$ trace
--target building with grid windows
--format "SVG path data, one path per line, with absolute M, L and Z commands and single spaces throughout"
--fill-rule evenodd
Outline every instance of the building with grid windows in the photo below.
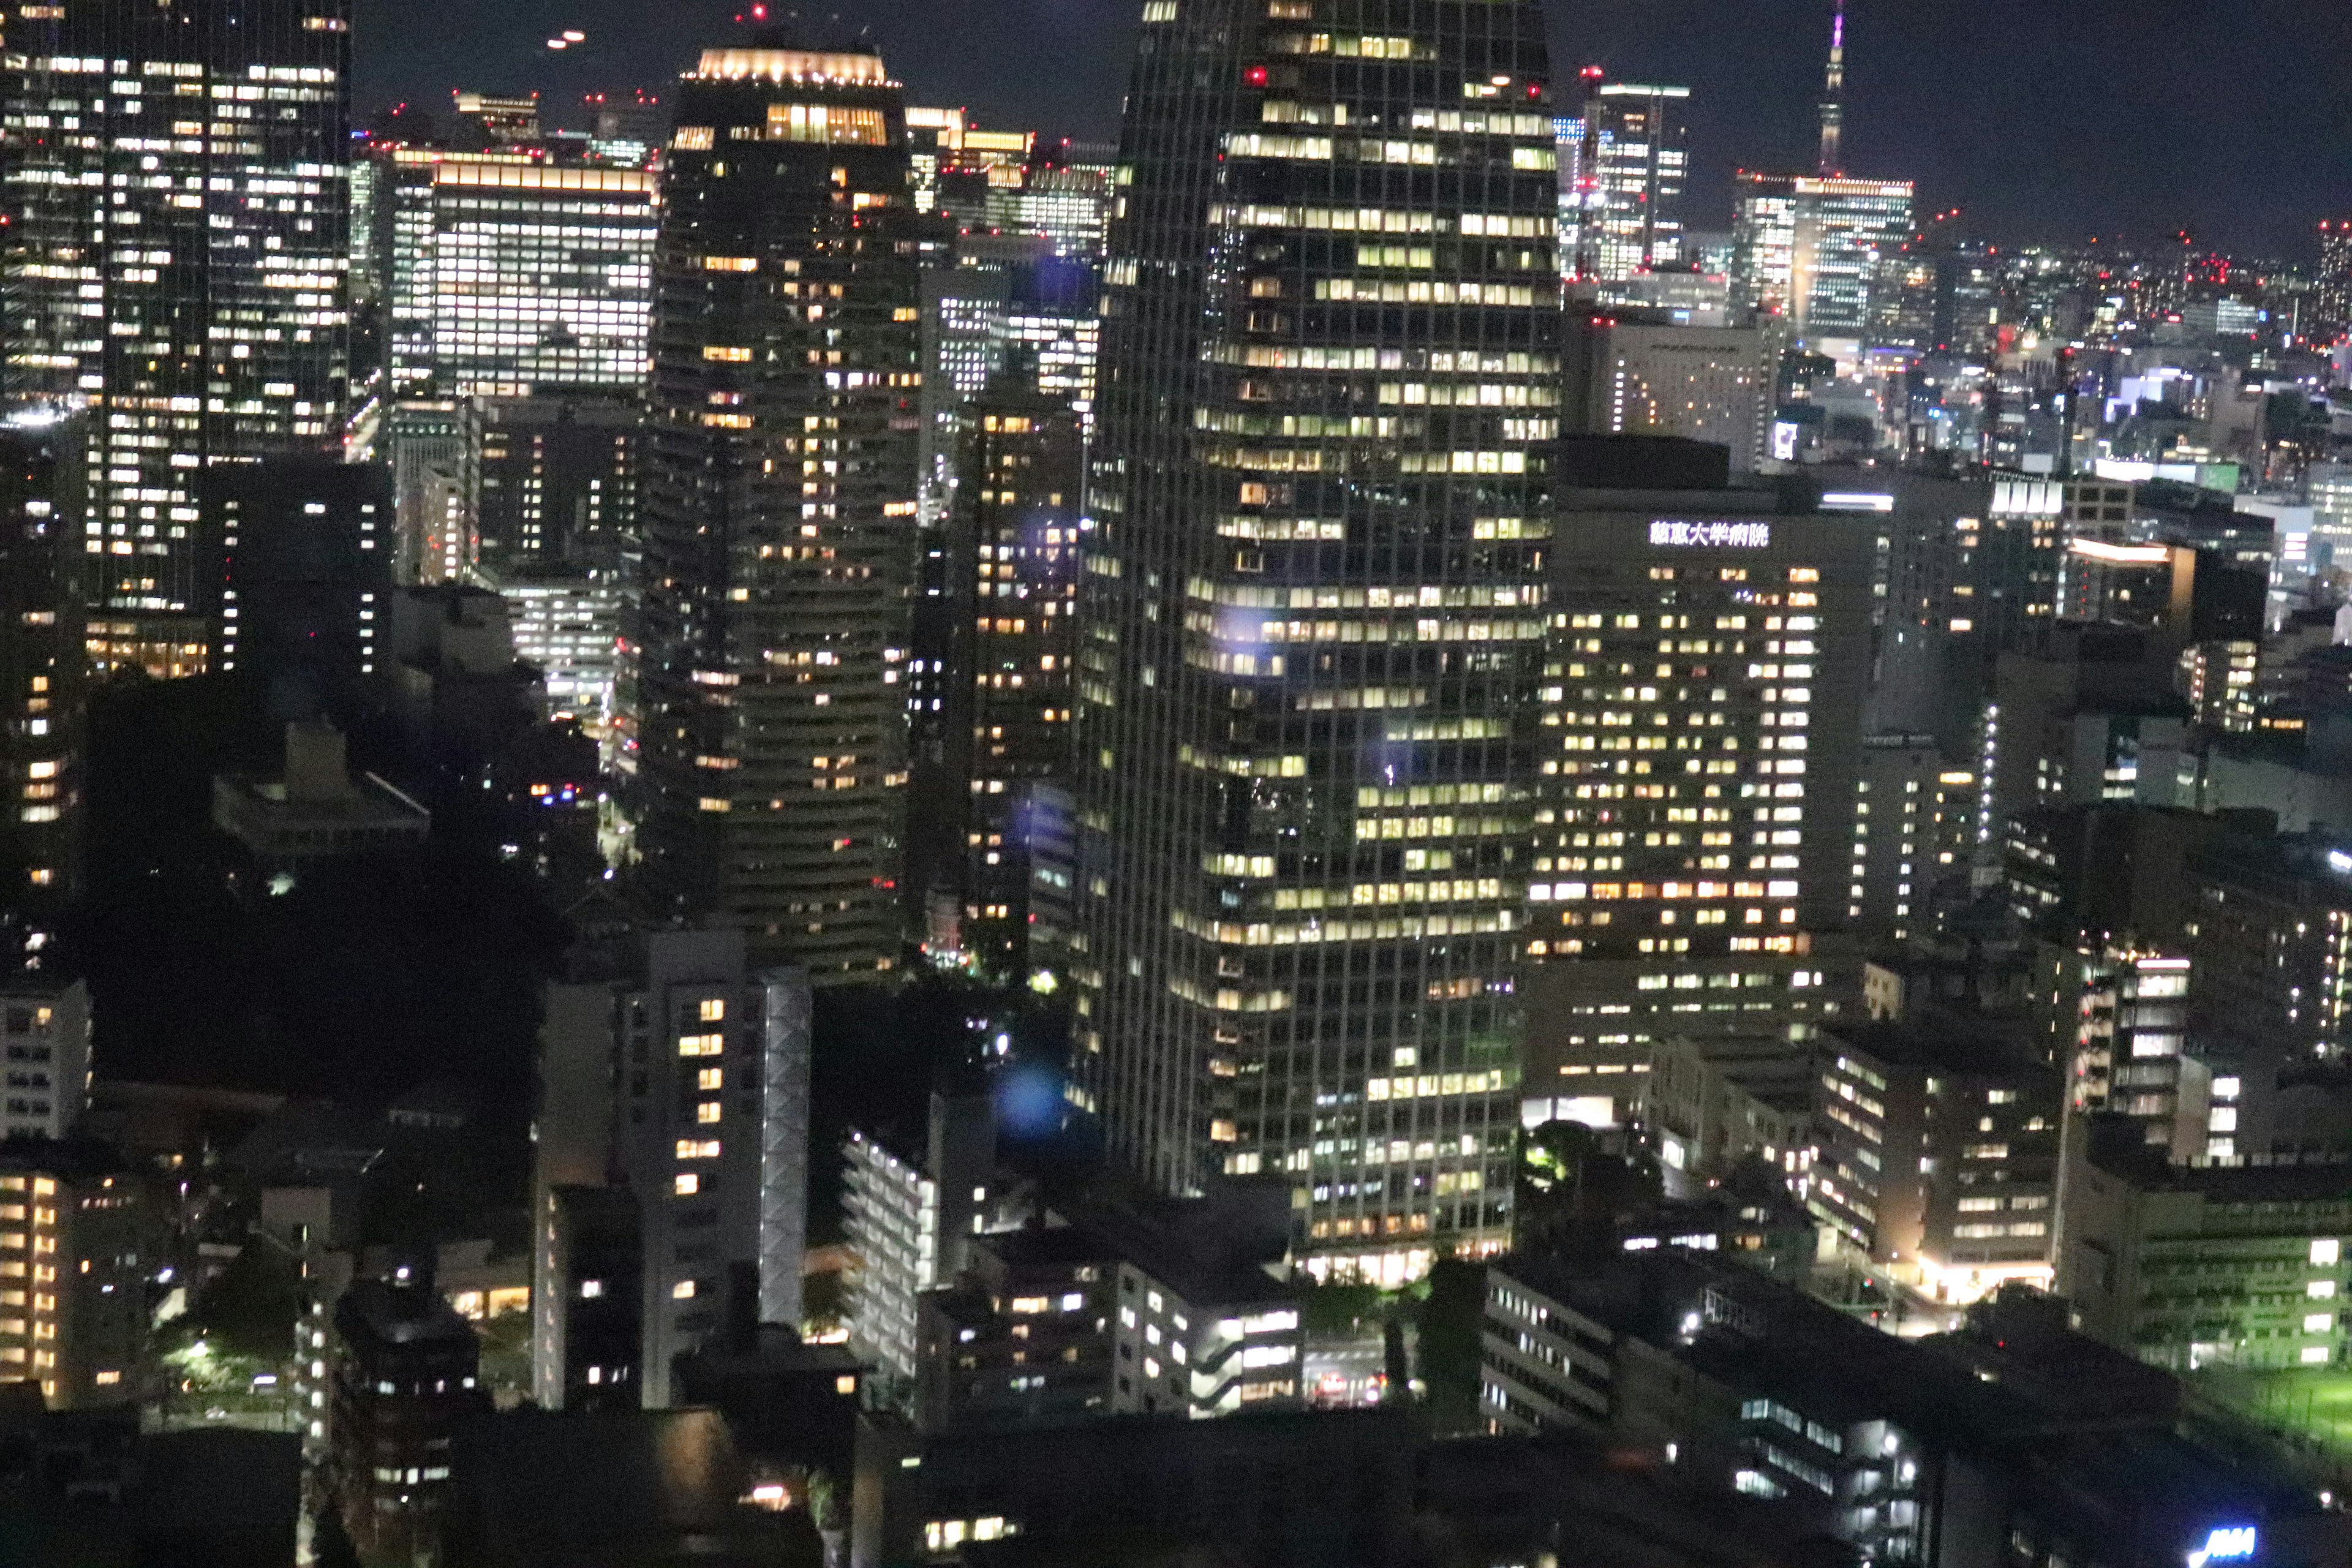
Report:
M 1042 395 L 1071 403 L 1092 433 L 1100 334 L 1098 268 L 1089 262 L 1054 254 L 1032 237 L 966 236 L 957 241 L 953 264 L 928 268 L 923 275 L 923 515 L 927 528 L 942 523 L 953 482 L 961 405 L 1007 374 L 1014 374 Z M 926 537 L 926 559 L 944 541 Z
M 628 1383 L 646 1409 L 668 1405 L 674 1360 L 739 1321 L 799 1326 L 806 1198 L 810 1004 L 807 976 L 795 969 L 750 970 L 740 931 L 664 931 L 635 937 L 549 988 L 541 1046 L 542 1103 L 534 1149 L 534 1204 L 543 1224 L 535 1267 L 543 1294 L 534 1338 L 534 1384 L 545 1392 Z M 618 1279 L 578 1276 L 582 1232 L 562 1216 L 579 1220 L 586 1205 L 577 1189 L 610 1186 L 634 1196 L 640 1258 L 628 1275 L 637 1290 L 638 1342 L 627 1362 L 599 1363 L 593 1373 L 576 1363 L 575 1303 L 591 1303 L 595 1343 L 623 1342 L 604 1307 Z M 548 1281 L 568 1280 L 557 1301 L 544 1298 Z
M 1584 113 L 1576 125 L 1580 139 L 1577 178 L 1570 203 L 1570 277 L 1601 285 L 1603 299 L 1611 298 L 1607 286 L 1651 270 L 1684 265 L 1680 207 L 1687 175 L 1685 107 L 1690 89 L 1676 86 L 1607 83 L 1590 78 Z
M 145 1292 L 156 1259 L 149 1254 L 153 1215 L 147 1191 L 122 1154 L 102 1143 L 28 1136 L 0 1140 L 0 1384 L 36 1384 L 51 1410 L 133 1405 L 150 1395 Z
M 1543 16 L 1536 5 L 1355 0 L 1318 7 L 1312 26 L 1235 0 L 1148 8 L 1121 141 L 1124 216 L 1112 223 L 1092 507 L 1097 530 L 1080 591 L 1077 1098 L 1102 1114 L 1112 1152 L 1164 1190 L 1192 1191 L 1215 1173 L 1286 1178 L 1298 1259 L 1315 1277 L 1400 1283 L 1447 1252 L 1496 1250 L 1508 1240 L 1507 1163 L 1516 1120 L 1517 971 L 1541 656 L 1549 447 L 1556 436 L 1560 321 L 1554 141 Z
M 22 1138 L 64 1140 L 75 1131 L 88 1103 L 91 1069 L 91 1015 L 89 990 L 83 982 L 60 983 L 34 974 L 0 987 L 0 1050 L 5 1050 L 5 1098 L 0 1100 L 0 1141 Z
M 393 226 L 392 378 L 402 395 L 522 397 L 546 387 L 608 387 L 635 393 L 648 374 L 653 252 L 661 211 L 657 176 L 645 169 L 552 163 L 541 156 L 517 153 L 473 153 L 402 147 L 387 153 Z
M 1544 763 L 1529 896 L 1528 1088 L 1534 1097 L 1610 1095 L 1621 1104 L 1664 1037 L 1780 1033 L 1800 1040 L 1834 1009 L 1857 975 L 1845 941 L 1875 531 L 1863 516 L 1784 510 L 1769 491 L 1591 489 L 1563 493 L 1550 561 L 1552 642 L 1543 694 Z
M 1733 278 L 1735 302 L 1767 313 L 1786 317 L 1797 339 L 1811 345 L 1823 339 L 1858 343 L 1870 327 L 1871 292 L 1882 258 L 1893 255 L 1912 237 L 1914 184 L 1907 181 L 1864 180 L 1828 175 L 1778 175 L 1741 170 L 1737 177 Z
M 0 284 L 1 387 L 8 403 L 84 407 L 89 498 L 82 544 L 90 569 L 91 657 L 99 668 L 138 667 L 163 677 L 200 672 L 208 663 L 199 599 L 210 573 L 198 539 L 195 481 L 205 468 L 276 453 L 322 450 L 341 434 L 348 374 L 349 0 L 194 0 L 163 9 L 137 0 L 90 0 L 12 14 L 0 73 L 0 132 L 7 172 L 5 279 Z
M 2262 1164 L 2168 1161 L 2126 1117 L 2101 1117 L 2069 1131 L 2056 1224 L 2056 1288 L 2075 1311 L 2082 1331 L 2159 1365 L 2185 1371 L 2217 1363 L 2247 1368 L 2341 1367 L 2347 1352 L 2345 1238 L 2352 1230 L 2351 1172 L 2339 1152 Z
M 1907 940 L 1914 930 L 1929 930 L 1937 899 L 1963 904 L 1969 895 L 1981 793 L 1973 770 L 1951 765 L 1932 735 L 1895 733 L 1872 734 L 1864 744 L 1859 760 L 1847 919 L 1865 939 Z

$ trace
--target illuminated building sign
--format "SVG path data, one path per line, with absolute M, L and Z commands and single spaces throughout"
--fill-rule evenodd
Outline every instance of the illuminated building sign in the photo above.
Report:
M 1769 547 L 1771 542 L 1771 524 L 1761 521 L 1699 521 L 1660 520 L 1650 522 L 1648 538 L 1651 545 L 1681 548 L 1709 547 L 1759 549 Z
M 2342 850 L 2332 850 L 2327 852 L 2326 862 L 2330 869 L 2340 874 L 2352 875 L 2352 854 Z
M 2188 1553 L 2189 1568 L 2206 1568 L 2207 1564 L 2247 1561 L 2256 1554 L 2258 1541 L 2257 1527 L 2251 1525 L 2219 1526 L 2210 1531 L 2202 1546 Z

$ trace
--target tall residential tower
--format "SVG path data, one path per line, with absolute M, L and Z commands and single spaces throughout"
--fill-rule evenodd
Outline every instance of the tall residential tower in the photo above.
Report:
M 885 977 L 898 963 L 907 731 L 902 690 L 916 519 L 919 292 L 901 91 L 874 55 L 759 47 L 709 49 L 679 89 L 656 268 L 655 364 L 643 484 L 643 558 L 633 624 L 635 745 L 626 752 L 643 890 L 659 910 L 742 926 L 758 963 L 798 962 L 820 986 Z
M 1493 0 L 1191 0 L 1148 5 L 1128 103 L 1108 270 L 1090 551 L 1079 619 L 1082 937 L 1077 1091 L 1100 1109 L 1113 1150 L 1165 1190 L 1194 1190 L 1220 1173 L 1286 1178 L 1300 1257 L 1318 1277 L 1400 1281 L 1447 1250 L 1498 1247 L 1507 1236 L 1508 1152 L 1515 1130 L 1516 1000 L 1543 626 L 1546 453 L 1556 432 L 1560 322 L 1549 67 L 1539 6 Z

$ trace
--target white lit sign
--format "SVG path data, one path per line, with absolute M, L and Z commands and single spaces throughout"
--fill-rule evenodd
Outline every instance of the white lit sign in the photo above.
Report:
M 2352 854 L 2340 850 L 2332 850 L 2327 853 L 2326 861 L 2330 869 L 2340 874 L 2352 875 Z
M 2210 1531 L 2202 1547 L 2187 1553 L 2189 1568 L 2203 1568 L 2210 1563 L 2244 1561 L 2254 1557 L 2257 1548 L 2257 1527 L 2251 1525 L 2218 1527 Z
M 1654 546 L 1685 548 L 1711 547 L 1756 549 L 1768 548 L 1771 542 L 1771 524 L 1760 521 L 1696 521 L 1657 520 L 1649 524 L 1649 542 Z

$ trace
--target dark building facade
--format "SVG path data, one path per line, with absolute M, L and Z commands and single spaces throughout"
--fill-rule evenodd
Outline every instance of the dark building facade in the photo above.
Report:
M 916 516 L 919 291 L 900 89 L 871 53 L 814 54 L 778 47 L 710 50 L 679 87 L 656 275 L 655 353 L 644 492 L 644 559 L 627 639 L 635 657 L 634 736 L 625 751 L 641 890 L 660 910 L 743 927 L 760 962 L 800 962 L 821 986 L 886 979 L 898 964 L 906 753 L 904 673 Z
M 217 577 L 200 599 L 217 669 L 250 672 L 299 689 L 313 705 L 348 695 L 378 671 L 390 647 L 394 543 L 392 475 L 379 464 L 347 464 L 330 458 L 281 458 L 215 468 L 199 482 L 199 508 L 208 551 L 216 551 Z
M 1033 845 L 1068 833 L 1057 787 L 1069 780 L 1076 645 L 1076 599 L 1081 556 L 1084 440 L 1080 416 L 1066 403 L 1002 383 L 964 406 L 960 441 L 958 483 L 946 530 L 948 592 L 922 598 L 918 608 L 917 659 L 936 668 L 938 712 L 916 712 L 916 817 L 909 829 L 909 865 L 923 878 L 923 889 L 950 890 L 961 904 L 963 949 L 987 973 L 1014 978 L 1028 973 Z
M 1356 2 L 1303 22 L 1233 0 L 1155 10 L 1141 32 L 1122 132 L 1123 211 L 1112 223 L 1092 508 L 1098 533 L 1080 594 L 1080 791 L 1078 1093 L 1103 1115 L 1113 1152 L 1166 1190 L 1193 1189 L 1212 1174 L 1287 1172 L 1307 1203 L 1294 1213 L 1305 1266 L 1318 1276 L 1402 1281 L 1445 1249 L 1499 1247 L 1508 1233 L 1504 1171 L 1513 1130 L 1517 963 L 1541 647 L 1547 450 L 1557 430 L 1559 338 L 1556 173 L 1544 20 L 1533 4 Z
M 0 777 L 8 799 L 0 847 L 0 921 L 11 961 L 37 967 L 79 882 L 85 730 L 85 665 L 79 586 L 81 554 L 75 537 L 83 502 L 81 436 L 75 424 L 0 432 Z
M 388 1279 L 362 1279 L 347 1290 L 335 1308 L 336 1345 L 329 1394 L 330 1457 L 326 1479 L 331 1501 L 363 1560 L 433 1560 L 437 1557 L 452 1470 L 452 1447 L 460 1426 L 489 1410 L 489 1398 L 478 1386 L 478 1343 L 474 1330 L 436 1290 L 429 1268 L 401 1268 Z
M 620 573 L 635 551 L 638 524 L 638 468 L 642 412 L 635 403 L 612 396 L 547 395 L 528 398 L 483 400 L 478 405 L 478 510 L 481 563 L 493 574 L 606 575 Z

